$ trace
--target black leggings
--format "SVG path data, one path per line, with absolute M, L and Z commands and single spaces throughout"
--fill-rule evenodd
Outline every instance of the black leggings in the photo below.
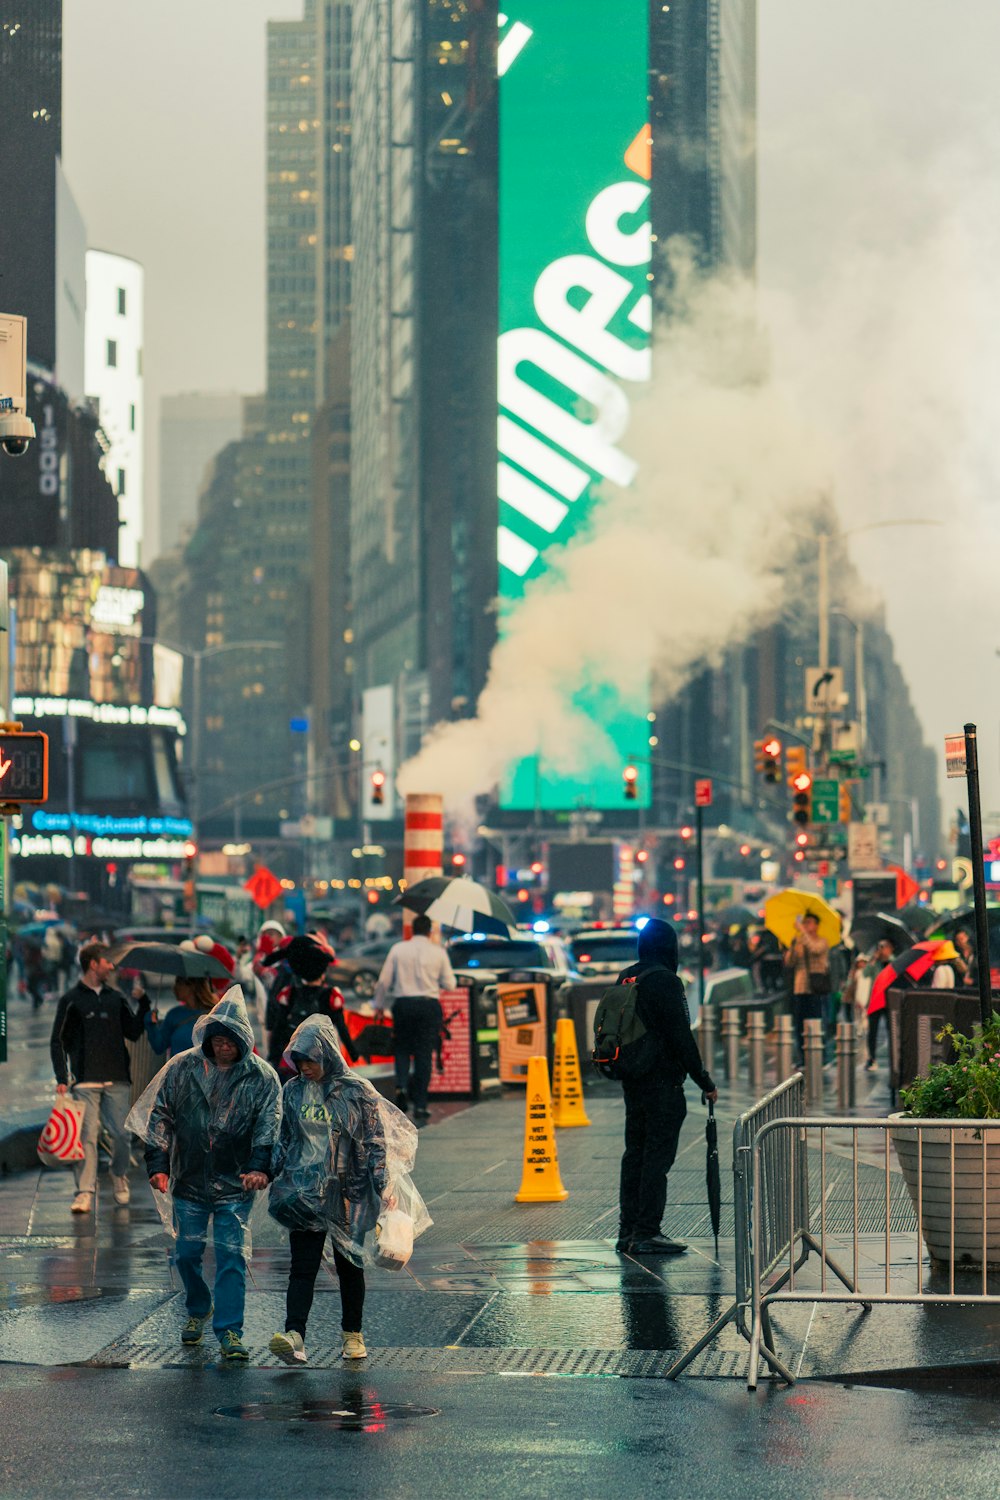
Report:
M 306 1326 L 313 1299 L 315 1283 L 322 1260 L 326 1232 L 291 1230 L 290 1235 L 291 1263 L 286 1302 L 285 1332 L 295 1331 L 305 1336 Z M 332 1245 L 335 1265 L 339 1279 L 342 1313 L 342 1327 L 344 1331 L 361 1332 L 365 1292 L 365 1272 L 344 1256 L 336 1246 Z

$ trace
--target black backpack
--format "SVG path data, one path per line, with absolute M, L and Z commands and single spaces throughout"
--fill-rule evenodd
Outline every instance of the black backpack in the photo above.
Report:
M 619 1081 L 637 1079 L 653 1071 L 660 1059 L 661 1054 L 657 1039 L 647 1028 L 638 1015 L 638 979 L 658 970 L 669 972 L 663 965 L 620 981 L 603 993 L 595 1015 L 592 1059 L 596 1069 L 606 1077 Z

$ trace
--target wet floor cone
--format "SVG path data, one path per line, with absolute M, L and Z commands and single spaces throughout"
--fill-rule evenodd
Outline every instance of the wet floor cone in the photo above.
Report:
M 556 1030 L 553 1078 L 553 1123 L 558 1128 L 591 1125 L 585 1110 L 575 1028 L 572 1019 L 564 1018 L 557 1021 Z
M 560 1178 L 554 1126 L 552 1116 L 547 1061 L 545 1057 L 531 1057 L 528 1062 L 526 1102 L 526 1121 L 522 1183 L 514 1201 L 523 1202 L 561 1202 L 569 1196 Z

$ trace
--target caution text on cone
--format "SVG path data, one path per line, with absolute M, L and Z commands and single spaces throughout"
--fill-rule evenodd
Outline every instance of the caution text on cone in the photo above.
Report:
M 553 1076 L 553 1123 L 559 1128 L 591 1125 L 585 1110 L 576 1038 L 575 1025 L 570 1018 L 557 1020 Z
M 528 1060 L 526 1103 L 526 1122 L 522 1181 L 515 1202 L 553 1202 L 565 1200 L 569 1195 L 562 1183 L 559 1170 L 554 1126 L 552 1119 L 547 1061 L 545 1057 L 534 1057 Z

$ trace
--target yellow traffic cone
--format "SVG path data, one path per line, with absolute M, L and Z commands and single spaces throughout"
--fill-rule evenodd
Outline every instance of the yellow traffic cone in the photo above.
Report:
M 575 1025 L 570 1018 L 557 1020 L 553 1076 L 553 1124 L 559 1128 L 591 1125 L 585 1109 L 576 1039 Z
M 560 1178 L 554 1127 L 552 1120 L 547 1061 L 545 1057 L 533 1057 L 528 1060 L 526 1103 L 526 1121 L 522 1183 L 514 1200 L 518 1202 L 560 1202 L 569 1196 Z

